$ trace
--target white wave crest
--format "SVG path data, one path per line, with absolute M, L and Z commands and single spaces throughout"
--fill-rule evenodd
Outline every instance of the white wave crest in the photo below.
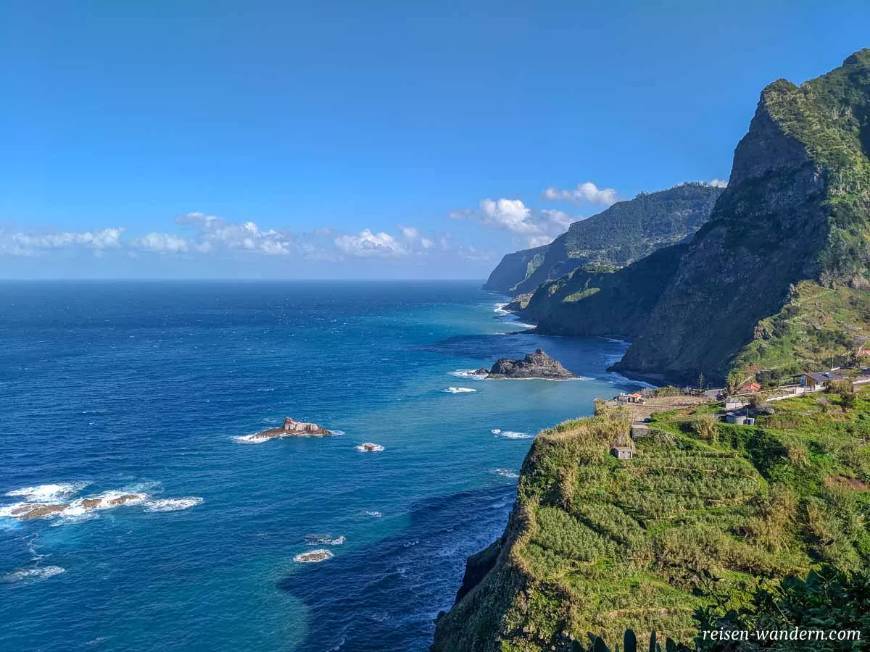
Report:
M 502 303 L 496 303 L 494 306 L 493 312 L 500 315 L 507 315 L 512 314 L 505 309 L 508 303 L 504 302 Z
M 25 568 L 19 569 L 8 574 L 3 577 L 3 581 L 7 583 L 12 583 L 31 580 L 45 579 L 51 577 L 64 573 L 65 569 L 59 566 L 51 565 L 31 568 Z
M 492 474 L 493 473 L 502 477 L 514 479 L 519 478 L 519 474 L 509 469 L 503 468 L 497 468 L 492 470 Z
M 193 497 L 171 498 L 151 500 L 145 502 L 145 512 L 167 512 L 184 510 L 202 504 L 204 501 L 202 497 Z
M 346 542 L 346 538 L 343 534 L 336 537 L 334 537 L 332 535 L 310 534 L 305 536 L 306 545 L 328 545 L 332 546 L 337 545 L 342 545 Z
M 297 554 L 292 560 L 297 563 L 317 563 L 325 561 L 334 557 L 334 554 L 330 551 L 326 549 L 316 549 L 308 552 Z
M 471 379 L 478 380 L 482 380 L 486 378 L 487 374 L 482 373 L 478 373 L 478 370 L 474 369 L 461 369 L 449 372 L 448 371 L 449 375 L 461 378 Z
M 383 517 L 383 513 L 379 511 L 373 510 L 365 510 L 367 511 L 363 511 L 363 515 L 373 518 L 381 518 Z
M 495 428 L 491 430 L 492 434 L 500 438 L 516 440 L 519 439 L 530 439 L 534 436 L 524 432 L 505 430 Z
M 73 495 L 85 488 L 90 483 L 84 482 L 74 482 L 72 483 L 56 483 L 39 485 L 31 487 L 25 487 L 7 492 L 5 495 L 11 497 L 22 497 L 26 498 L 28 502 L 47 503 L 58 501 Z
M 451 386 L 441 391 L 447 393 L 454 394 L 473 393 L 477 391 L 476 389 L 466 387 L 456 386 Z
M 259 437 L 255 434 L 250 434 L 248 435 L 236 436 L 232 438 L 235 442 L 243 444 L 260 444 L 264 443 L 270 440 L 267 438 Z

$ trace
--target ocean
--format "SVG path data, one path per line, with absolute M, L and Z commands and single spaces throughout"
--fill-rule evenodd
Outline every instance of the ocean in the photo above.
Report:
M 283 650 L 306 651 L 426 650 L 438 611 L 450 608 L 467 558 L 501 534 L 514 499 L 517 474 L 537 430 L 592 411 L 592 400 L 638 386 L 605 370 L 627 346 L 619 341 L 537 336 L 498 307 L 505 298 L 479 290 L 480 282 L 0 282 L 0 650 Z M 481 381 L 462 374 L 502 357 L 516 357 L 541 347 L 581 377 L 574 381 Z M 241 437 L 280 423 L 286 415 L 340 431 L 336 436 L 246 443 Z M 61 506 L 58 514 L 21 521 L 12 512 L 32 504 Z M 299 563 L 293 558 L 310 550 L 326 550 L 333 556 L 319 563 Z M 383 445 L 382 452 L 358 452 L 362 441 Z

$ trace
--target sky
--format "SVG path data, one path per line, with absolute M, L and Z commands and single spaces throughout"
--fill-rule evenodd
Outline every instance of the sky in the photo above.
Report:
M 863 1 L 605 2 L 360 2 L 88 1 L 39 3 L 5 0 L 0 12 L 0 278 L 485 278 L 504 253 L 550 241 L 572 222 L 601 211 L 614 202 L 688 181 L 727 182 L 734 147 L 747 128 L 763 86 L 780 77 L 799 83 L 836 67 L 851 53 L 867 45 L 870 5 Z

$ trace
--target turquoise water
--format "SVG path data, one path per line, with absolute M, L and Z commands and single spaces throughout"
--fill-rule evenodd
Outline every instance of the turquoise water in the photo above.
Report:
M 0 283 L 0 514 L 0 648 L 4 650 L 426 650 L 437 612 L 450 606 L 467 557 L 500 534 L 513 501 L 517 471 L 537 429 L 591 411 L 592 400 L 633 386 L 604 368 L 623 353 L 624 344 L 601 339 L 548 338 L 532 335 L 494 307 L 501 298 L 478 289 L 479 283 L 33 283 Z M 474 380 L 450 374 L 528 352 L 540 346 L 585 379 L 571 382 Z M 105 507 L 115 491 L 139 496 L 135 504 L 103 509 L 67 509 L 74 515 L 21 521 L 9 516 L 11 505 L 36 501 L 78 505 L 77 499 L 102 495 Z M 286 414 L 344 432 L 326 439 L 293 439 L 246 445 L 234 439 L 278 423 Z M 319 547 L 335 555 L 320 564 L 299 564 L 293 557 Z M 383 445 L 383 453 L 360 453 L 354 447 L 367 440 Z M 309 545 L 319 536 L 344 543 Z M 464 393 L 444 392 L 450 386 L 477 390 Z

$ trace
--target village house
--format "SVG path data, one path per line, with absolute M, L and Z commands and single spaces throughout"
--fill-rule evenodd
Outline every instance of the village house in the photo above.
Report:
M 645 400 L 643 394 L 639 392 L 628 394 L 621 394 L 615 398 L 618 402 L 623 402 L 641 404 L 645 404 Z
M 829 386 L 831 382 L 847 380 L 847 376 L 836 370 L 821 372 L 812 372 L 804 373 L 800 379 L 800 386 L 805 388 L 808 391 L 820 391 L 825 389 Z

